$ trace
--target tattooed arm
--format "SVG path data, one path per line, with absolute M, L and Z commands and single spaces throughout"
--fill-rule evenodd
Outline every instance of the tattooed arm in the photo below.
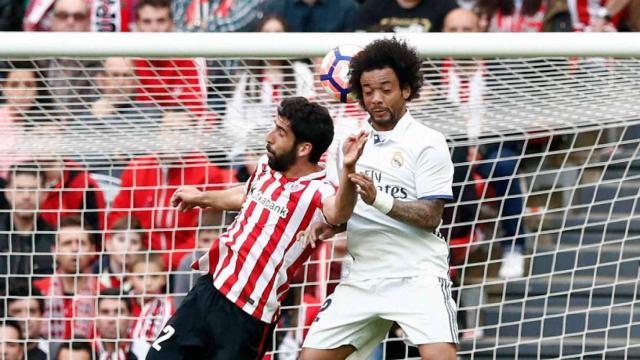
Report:
M 409 201 L 393 200 L 393 205 L 387 215 L 395 219 L 404 223 L 419 227 L 428 231 L 434 231 L 439 225 L 442 217 L 444 206 L 444 201 L 439 199 L 431 200 L 419 200 Z M 377 195 L 377 189 L 370 177 L 362 173 L 355 173 L 349 175 L 351 181 L 357 185 L 357 191 L 360 195 L 363 201 L 369 205 L 373 204 Z

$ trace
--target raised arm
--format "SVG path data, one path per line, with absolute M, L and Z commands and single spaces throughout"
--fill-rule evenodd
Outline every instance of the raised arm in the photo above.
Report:
M 355 173 L 355 166 L 362 153 L 368 137 L 368 133 L 362 132 L 356 136 L 351 136 L 347 138 L 343 146 L 343 161 L 342 170 L 340 177 L 339 187 L 335 195 L 327 198 L 323 204 L 323 213 L 327 222 L 332 225 L 336 226 L 345 223 L 351 216 L 357 201 L 356 185 L 349 180 L 349 176 Z
M 193 186 L 184 186 L 177 189 L 172 196 L 171 201 L 171 205 L 178 208 L 181 211 L 187 211 L 195 207 L 207 208 L 209 207 L 218 210 L 230 210 L 235 211 L 240 210 L 246 196 L 244 186 L 238 186 L 223 190 L 216 190 L 203 192 Z

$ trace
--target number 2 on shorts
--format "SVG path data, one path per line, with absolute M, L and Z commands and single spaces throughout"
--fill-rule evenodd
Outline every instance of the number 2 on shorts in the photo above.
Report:
M 161 330 L 164 334 L 160 336 L 153 342 L 152 346 L 156 351 L 160 351 L 162 349 L 161 348 L 160 344 L 168 339 L 175 333 L 175 329 L 171 325 L 167 325 Z

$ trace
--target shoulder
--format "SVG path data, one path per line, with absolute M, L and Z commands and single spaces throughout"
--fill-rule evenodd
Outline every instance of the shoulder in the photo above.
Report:
M 310 184 L 310 185 L 313 184 L 313 186 L 316 190 L 315 191 L 319 193 L 320 193 L 323 198 L 327 196 L 329 196 L 335 194 L 336 190 L 336 186 L 331 183 L 327 178 L 322 178 L 324 179 L 320 179 L 312 180 Z
M 427 126 L 420 122 L 414 119 L 413 118 L 404 136 L 407 138 L 409 144 L 420 147 L 447 146 L 446 138 L 444 134 L 439 131 Z

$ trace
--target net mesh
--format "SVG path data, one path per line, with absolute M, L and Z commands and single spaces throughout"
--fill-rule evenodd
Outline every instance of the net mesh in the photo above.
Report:
M 5 316 L 23 321 L 26 314 L 15 310 L 23 296 L 10 287 L 13 279 L 36 280 L 45 300 L 44 312 L 32 308 L 26 332 L 52 354 L 57 344 L 70 337 L 129 340 L 149 346 L 197 276 L 179 261 L 192 258 L 195 247 L 203 248 L 232 221 L 234 213 L 215 214 L 195 210 L 190 218 L 179 217 L 168 201 L 176 187 L 183 184 L 227 186 L 245 181 L 265 147 L 264 135 L 271 126 L 278 102 L 284 97 L 298 95 L 315 99 L 332 111 L 338 139 L 358 129 L 366 117 L 356 104 L 338 104 L 318 85 L 318 59 L 135 59 L 43 58 L 24 60 L 5 59 L 0 74 L 2 88 L 0 170 L 6 188 L 0 233 L 2 283 L 5 296 Z M 638 215 L 640 112 L 640 76 L 638 59 L 592 58 L 528 58 L 524 59 L 426 59 L 423 64 L 424 84 L 420 97 L 409 104 L 415 118 L 447 135 L 455 166 L 454 201 L 447 205 L 442 228 L 451 245 L 451 274 L 461 340 L 458 353 L 464 358 L 630 358 L 639 356 L 638 265 L 640 258 L 640 230 Z M 322 302 L 344 275 L 348 259 L 343 236 L 325 242 L 297 274 L 268 354 L 275 359 L 295 359 L 306 330 Z M 79 214 L 82 222 L 92 226 L 96 246 L 53 244 L 56 227 L 70 214 Z M 394 327 L 377 352 L 386 360 L 419 357 L 416 348 L 404 344 L 402 332 Z M 134 300 L 132 309 L 116 308 L 110 316 L 95 300 L 100 287 L 119 287 L 120 293 L 102 298 Z M 26 162 L 42 174 L 43 185 L 29 183 L 13 165 Z M 142 177 L 126 178 L 132 166 L 151 171 Z M 36 231 L 23 228 L 33 212 L 37 206 Z M 117 330 L 99 319 L 120 315 Z M 95 340 L 95 349 L 103 352 L 108 341 Z M 45 274 L 56 265 L 59 273 L 52 280 Z M 174 180 L 166 180 L 168 169 L 178 169 Z M 39 199 L 23 200 L 34 192 Z M 118 224 L 113 214 L 124 216 Z

